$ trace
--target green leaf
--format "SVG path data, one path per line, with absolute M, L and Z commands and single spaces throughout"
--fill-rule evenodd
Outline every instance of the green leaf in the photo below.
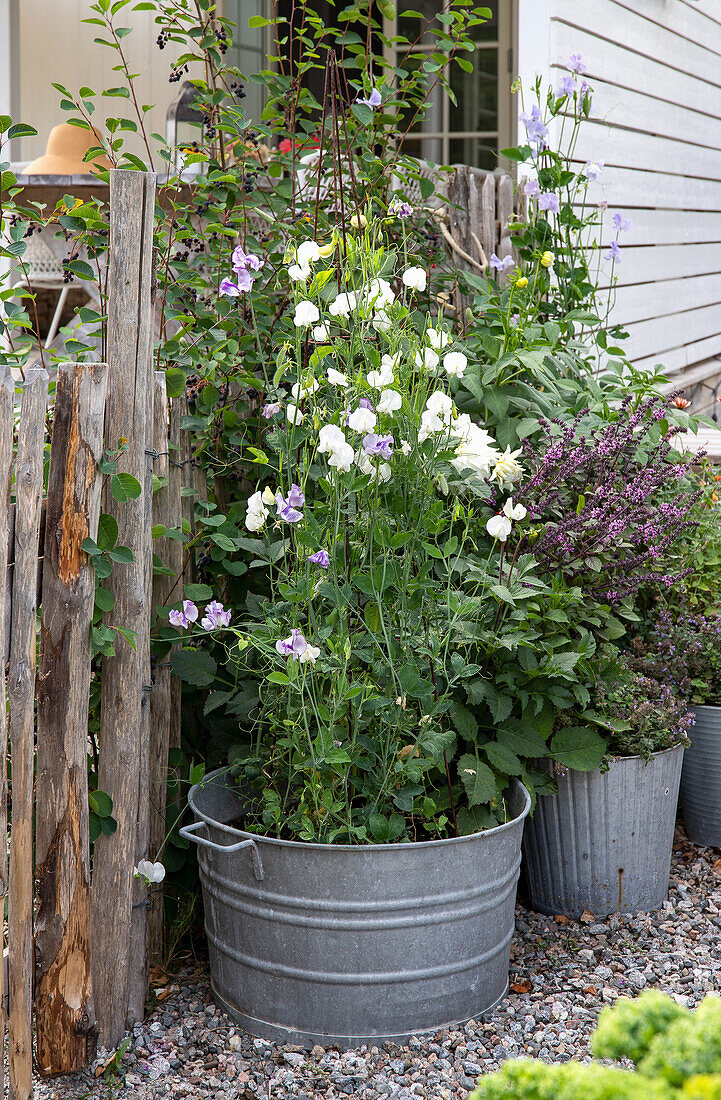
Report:
M 284 686 L 288 685 L 290 681 L 288 677 L 285 673 L 274 671 L 265 678 L 272 683 Z
M 483 750 L 492 767 L 498 771 L 508 775 L 520 775 L 524 769 L 517 755 L 504 744 L 497 742 L 490 742 L 482 746 Z
M 113 516 L 107 513 L 100 514 L 98 523 L 97 544 L 101 551 L 106 551 L 111 549 L 115 546 L 118 536 L 118 526 L 117 522 Z
M 90 809 L 99 817 L 103 818 L 108 817 L 112 814 L 113 806 L 112 798 L 105 792 L 101 790 L 90 792 L 88 797 Z
M 165 371 L 166 390 L 168 398 L 176 398 L 182 396 L 185 391 L 187 383 L 187 375 L 181 368 L 170 368 Z
M 464 754 L 458 761 L 457 765 L 458 773 L 467 795 L 470 806 L 488 803 L 496 796 L 496 781 L 493 773 L 489 767 L 481 761 L 476 755 Z
M 556 733 L 552 739 L 550 745 L 551 754 L 558 762 L 571 769 L 583 771 L 592 771 L 600 766 L 607 749 L 607 742 L 596 730 L 586 726 L 576 726 L 565 728 Z
M 456 729 L 460 735 L 468 741 L 474 742 L 478 734 L 478 724 L 476 718 L 470 710 L 455 699 L 451 706 L 451 716 Z
M 102 612 L 108 612 L 112 610 L 114 606 L 114 596 L 109 590 L 101 586 L 97 586 L 95 592 L 95 604 Z
M 218 668 L 211 654 L 205 650 L 189 647 L 185 647 L 170 654 L 170 662 L 173 673 L 191 685 L 199 687 L 208 687 L 213 681 Z
M 81 542 L 81 549 L 91 557 L 99 556 L 101 552 L 94 540 L 88 537 Z
M 129 564 L 134 560 L 132 552 L 128 547 L 122 546 L 117 546 L 107 552 L 108 556 L 112 561 L 123 564 Z
M 187 584 L 184 588 L 185 598 L 195 601 L 211 600 L 213 596 L 213 590 L 210 586 L 202 584 Z
M 142 492 L 142 488 L 140 482 L 131 474 L 124 472 L 113 475 L 110 481 L 110 489 L 113 496 L 118 503 L 125 503 L 138 498 Z

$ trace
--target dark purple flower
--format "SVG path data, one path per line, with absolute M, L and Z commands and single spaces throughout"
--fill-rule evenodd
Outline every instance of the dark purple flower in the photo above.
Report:
M 312 563 L 317 565 L 324 569 L 328 569 L 330 561 L 329 554 L 325 549 L 322 549 L 309 556 L 308 560 Z
M 362 445 L 366 454 L 370 456 L 380 456 L 386 459 L 390 459 L 393 454 L 393 436 L 389 434 L 387 435 L 379 435 L 375 433 L 368 433 L 363 438 Z

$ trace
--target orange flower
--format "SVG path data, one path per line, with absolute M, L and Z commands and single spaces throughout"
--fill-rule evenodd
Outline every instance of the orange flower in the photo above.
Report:
M 687 408 L 691 405 L 691 401 L 680 396 L 676 396 L 673 400 L 673 404 L 676 408 L 683 409 Z

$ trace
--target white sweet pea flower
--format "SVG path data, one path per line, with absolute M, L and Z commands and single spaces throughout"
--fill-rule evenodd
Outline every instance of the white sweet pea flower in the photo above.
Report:
M 489 535 L 493 538 L 501 542 L 505 542 L 510 534 L 512 526 L 511 520 L 501 513 L 490 518 L 486 524 L 486 528 Z
M 513 452 L 507 447 L 504 453 L 498 457 L 490 476 L 494 480 L 498 482 L 499 486 L 506 489 L 510 489 L 514 483 L 522 477 L 523 473 L 523 469 L 521 465 L 517 460 L 516 456 L 522 453 L 520 448 Z
M 375 311 L 371 320 L 371 323 L 374 329 L 385 334 L 389 332 L 393 323 L 385 310 Z
M 390 480 L 392 473 L 391 467 L 389 463 L 385 462 L 380 463 L 376 468 L 370 458 L 365 452 L 361 450 L 356 454 L 356 459 L 360 472 L 365 475 L 370 475 L 373 481 L 377 481 L 384 484 Z
M 320 248 L 316 241 L 312 240 L 308 240 L 301 243 L 297 250 L 296 259 L 299 266 L 309 268 L 311 264 L 321 258 L 321 253 Z
M 288 269 L 288 274 L 290 279 L 297 282 L 304 281 L 310 276 L 310 269 L 306 267 L 302 267 L 298 264 L 291 264 Z
M 276 502 L 276 498 L 275 494 L 269 486 L 266 486 L 263 491 L 261 499 L 262 499 L 263 503 L 269 506 L 273 506 Z
M 374 278 L 369 285 L 367 292 L 367 304 L 383 311 L 387 305 L 392 305 L 395 301 L 395 295 L 390 284 L 386 279 L 380 278 Z
M 413 266 L 405 270 L 402 276 L 402 280 L 405 286 L 411 289 L 422 292 L 426 289 L 427 281 L 426 271 L 422 267 Z
M 438 390 L 430 394 L 426 403 L 426 409 L 440 418 L 445 425 L 451 422 L 454 406 L 452 398 L 443 391 Z
M 288 421 L 293 425 L 296 426 L 301 424 L 303 420 L 303 414 L 299 407 L 289 402 L 286 407 L 286 413 Z
M 393 368 L 390 361 L 390 357 L 384 355 L 379 372 L 375 370 L 369 372 L 367 376 L 368 385 L 376 389 L 380 389 L 393 383 L 394 379 Z
M 307 300 L 303 300 L 296 305 L 294 317 L 294 323 L 296 327 L 306 327 L 317 322 L 320 318 L 320 313 L 318 307 L 313 303 Z
M 248 499 L 246 509 L 245 528 L 252 532 L 255 532 L 263 528 L 268 515 L 268 508 L 264 505 L 265 495 L 270 490 L 264 490 L 264 492 L 257 491 Z M 270 503 L 275 503 L 275 498 L 271 491 L 270 496 Z
M 422 413 L 418 439 L 419 443 L 422 443 L 432 435 L 438 432 L 445 430 L 446 426 L 441 418 L 433 411 L 427 409 Z
M 357 304 L 357 292 L 343 292 L 339 294 L 329 306 L 329 312 L 332 316 L 346 318 L 350 315 L 351 311 L 355 309 Z
M 440 361 L 439 356 L 432 348 L 425 348 L 415 354 L 415 364 L 420 369 L 424 369 L 432 373 L 434 373 Z
M 148 860 L 140 860 L 134 870 L 134 876 L 145 878 L 149 884 L 159 884 L 165 879 L 165 869 L 163 864 L 159 861 L 155 862 Z
M 346 473 L 351 469 L 355 456 L 354 448 L 347 442 L 344 432 L 339 426 L 331 424 L 322 427 L 319 433 L 319 440 L 318 449 L 319 453 L 329 453 L 329 465 Z
M 342 472 L 349 472 L 353 464 L 355 457 L 355 453 L 353 448 L 349 443 L 344 443 L 332 451 L 328 460 L 330 466 L 338 469 Z
M 512 497 L 509 497 L 506 501 L 502 510 L 504 515 L 509 519 L 517 521 L 524 519 L 527 514 L 527 509 L 521 504 L 517 504 L 514 506 Z
M 461 352 L 451 352 L 444 357 L 443 362 L 444 369 L 450 377 L 462 378 L 465 372 L 468 362 L 466 355 Z
M 376 406 L 378 414 L 383 415 L 387 414 L 391 416 L 402 407 L 402 398 L 400 393 L 392 389 L 386 389 L 381 392 L 380 398 Z
M 392 474 L 392 470 L 390 464 L 386 462 L 382 462 L 378 468 L 378 478 L 381 483 L 385 483 L 389 481 Z
M 327 325 L 323 324 L 316 326 L 313 330 L 313 339 L 318 343 L 325 343 L 329 341 L 330 337 Z
M 309 379 L 301 383 L 299 382 L 294 383 L 291 389 L 292 397 L 297 400 L 314 393 L 319 389 L 319 383 L 313 379 Z
M 411 452 L 412 449 L 410 443 L 406 440 L 401 440 L 400 444 L 400 448 L 404 456 L 408 456 Z
M 473 422 L 467 414 L 463 414 L 457 418 L 452 427 L 453 434 L 460 442 L 456 449 L 456 457 L 451 460 L 451 464 L 459 473 L 469 469 L 478 476 L 482 478 L 487 478 L 493 465 L 499 460 L 499 453 L 490 434 Z
M 315 664 L 316 661 L 320 654 L 320 647 L 315 647 L 308 643 L 303 651 L 297 657 L 300 664 L 308 662 Z
M 443 350 L 451 340 L 451 336 L 446 330 L 442 329 L 429 328 L 426 333 L 426 337 L 431 348 L 437 351 Z
M 348 380 L 346 374 L 331 367 L 327 371 L 327 379 L 330 385 L 345 388 L 348 386 Z
M 375 427 L 377 418 L 375 412 L 360 406 L 348 416 L 348 426 L 355 431 L 365 433 L 373 431 Z

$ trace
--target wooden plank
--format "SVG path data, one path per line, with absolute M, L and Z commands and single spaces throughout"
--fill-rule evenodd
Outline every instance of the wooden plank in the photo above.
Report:
M 683 372 L 688 368 L 692 368 L 711 356 L 721 355 L 721 331 L 710 336 L 703 339 L 692 341 L 676 347 L 655 352 L 645 357 L 634 358 L 634 364 L 641 370 L 650 370 L 658 363 L 662 363 L 665 371 L 672 373 L 678 385 L 683 385 Z
M 143 685 L 151 682 L 143 644 L 134 649 L 118 636 L 115 656 L 103 660 L 102 681 L 99 787 L 111 796 L 118 830 L 110 837 L 101 836 L 95 844 L 92 886 L 93 939 L 93 982 L 100 1041 L 107 1047 L 116 1047 L 124 1034 L 127 1014 L 130 943 L 134 896 L 133 865 L 136 851 L 143 730 Z M 155 176 L 133 171 L 111 172 L 110 253 L 108 322 L 108 362 L 112 380 L 106 411 L 106 445 L 115 448 L 119 439 L 127 438 L 127 450 L 119 456 L 118 469 L 133 475 L 143 486 L 146 468 L 146 411 L 151 397 L 152 245 Z M 117 517 L 120 544 L 130 547 L 134 563 L 114 568 L 107 585 L 115 597 L 114 621 L 137 633 L 138 641 L 148 629 L 149 615 L 146 578 L 150 533 L 144 524 L 143 500 L 119 504 L 108 495 L 104 506 Z
M 721 304 L 719 304 L 640 322 L 628 326 L 629 338 L 625 343 L 626 350 L 632 361 L 658 354 L 661 361 L 663 351 L 713 338 L 721 331 Z M 714 352 L 708 352 L 704 359 Z
M 173 689 L 168 656 L 154 662 L 151 704 L 150 768 L 150 833 L 149 850 L 151 858 L 157 858 L 166 837 L 166 798 L 169 748 L 171 743 L 171 725 L 174 720 Z M 172 529 L 181 527 L 180 496 L 172 494 L 170 474 L 171 469 L 168 432 L 168 403 L 164 372 L 156 372 L 154 378 L 154 429 L 153 446 L 156 452 L 155 472 L 158 477 L 168 479 L 168 484 L 156 490 L 153 500 L 153 524 Z M 162 537 L 155 541 L 156 554 L 162 566 L 172 571 L 172 575 L 157 574 L 153 579 L 153 605 L 156 610 L 182 597 L 182 586 L 177 583 L 182 567 L 182 544 L 179 540 Z M 163 888 L 153 890 L 152 905 L 149 917 L 149 957 L 151 962 L 160 962 L 163 950 Z
M 63 364 L 58 367 L 49 473 L 43 573 L 38 706 L 36 849 L 38 908 L 36 923 L 36 1044 L 39 1073 L 46 1075 L 74 1073 L 87 1067 L 94 1056 L 97 1037 L 92 991 L 90 944 L 90 867 L 87 762 L 87 722 L 91 666 L 90 637 L 95 591 L 95 569 L 81 545 L 86 538 L 96 539 L 102 482 L 97 468 L 103 453 L 103 423 L 108 376 L 106 364 Z
M 190 452 L 189 433 L 180 429 L 180 421 L 183 414 L 183 402 L 187 409 L 187 398 L 175 399 L 170 403 L 169 428 L 168 513 L 172 521 L 169 526 L 183 530 L 183 500 L 181 492 L 184 475 L 183 457 Z M 182 682 L 176 677 L 171 677 L 171 708 L 169 742 L 171 748 L 180 748 L 181 740 L 182 710 Z M 173 592 L 173 598 L 182 599 L 185 576 L 183 572 L 184 562 L 184 543 L 176 542 L 172 551 L 180 582 Z
M 652 166 L 645 170 L 612 167 L 604 170 L 602 183 L 589 184 L 587 195 L 590 202 L 609 201 L 609 196 L 613 196 L 614 209 L 658 208 L 676 211 L 718 211 L 721 207 L 721 182 L 714 180 L 687 178 L 654 170 Z
M 497 242 L 496 229 L 496 177 L 489 173 L 481 182 L 479 211 L 480 219 L 480 229 L 476 231 L 484 250 L 486 259 L 490 260 L 491 255 L 496 251 Z
M 616 264 L 615 271 L 619 286 L 649 285 L 669 279 L 680 280 L 689 277 L 721 274 L 721 248 L 718 243 L 683 244 L 678 246 L 665 245 L 636 247 L 625 243 L 621 237 L 622 261 Z M 603 260 L 603 270 L 610 266 Z
M 644 170 L 654 169 L 672 175 L 694 178 L 721 180 L 721 149 L 710 149 L 696 144 L 652 134 L 645 134 L 613 125 L 600 118 L 588 120 L 580 129 L 574 152 L 574 163 L 582 167 L 589 159 L 603 160 L 606 165 Z M 614 196 L 610 193 L 606 196 L 612 201 Z M 721 140 L 721 126 L 718 130 Z
M 34 367 L 28 371 L 23 389 L 21 412 L 19 424 L 15 489 L 17 505 L 10 661 L 8 681 L 11 743 L 12 809 L 8 918 L 10 1012 L 8 1021 L 10 1088 L 14 1100 L 30 1100 L 33 1091 L 32 1080 L 33 1051 L 31 1026 L 33 971 L 33 776 L 34 772 L 37 582 L 38 542 L 43 481 L 44 436 L 49 374 L 42 368 Z
M 675 280 L 668 280 L 636 285 L 619 287 L 613 312 L 627 324 L 631 324 L 657 317 L 667 317 L 721 302 L 721 273 Z
M 0 578 L 6 578 L 10 548 L 10 491 L 13 456 L 14 412 L 14 384 L 10 368 L 6 363 L 0 370 Z M 8 789 L 7 785 L 8 735 L 6 670 L 9 651 L 9 638 L 8 634 L 8 648 L 3 652 L 0 667 L 0 898 L 3 908 L 8 894 Z M 6 968 L 0 965 L 0 1051 L 4 1051 L 5 1045 L 7 1007 L 6 1002 L 8 987 Z M 0 640 L 4 640 L 10 621 L 10 601 L 0 599 Z M 0 1100 L 6 1100 L 4 1057 L 0 1061 Z M 0 954 L 5 955 L 5 930 L 4 921 L 0 925 Z

